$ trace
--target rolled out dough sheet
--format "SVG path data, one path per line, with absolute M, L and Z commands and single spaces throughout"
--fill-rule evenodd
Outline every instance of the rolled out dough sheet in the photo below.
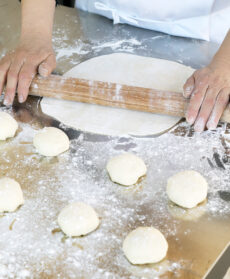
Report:
M 230 266 L 226 274 L 223 279 L 230 279 Z
M 65 76 L 109 82 L 163 90 L 182 92 L 183 85 L 188 77 L 193 73 L 194 69 L 175 62 L 166 60 L 140 56 L 123 53 L 114 53 L 116 54 L 105 55 L 90 59 L 76 66 L 66 73 Z M 151 135 L 160 133 L 172 127 L 178 122 L 180 118 L 176 117 L 155 114 L 101 106 L 49 98 L 43 98 L 41 105 L 43 112 L 57 119 L 61 122 L 69 126 L 85 131 L 100 134 L 119 136 L 130 134 L 131 135 Z

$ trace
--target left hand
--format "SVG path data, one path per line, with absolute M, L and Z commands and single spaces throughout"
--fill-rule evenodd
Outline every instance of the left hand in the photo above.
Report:
M 21 104 L 26 101 L 32 80 L 37 73 L 45 77 L 49 76 L 52 71 L 56 65 L 55 55 L 52 46 L 52 40 L 41 36 L 40 34 L 29 34 L 27 38 L 21 41 L 18 47 L 13 51 L 6 54 L 7 55 L 0 60 L 0 96 L 2 93 L 4 85 L 6 86 L 4 101 L 4 105 L 8 106 L 13 104 L 16 90 L 18 94 L 18 99 Z
M 197 70 L 193 74 L 186 82 L 184 86 L 184 96 L 187 98 L 191 97 L 190 100 L 186 115 L 186 119 L 189 124 L 194 124 L 195 131 L 202 132 L 206 127 L 211 130 L 216 128 L 221 116 L 229 101 L 230 91 L 230 64 L 224 61 L 213 62 L 205 68 Z

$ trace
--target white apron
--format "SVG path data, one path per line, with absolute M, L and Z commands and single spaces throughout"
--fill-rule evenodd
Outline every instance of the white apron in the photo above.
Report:
M 85 11 L 102 15 L 113 20 L 114 24 L 120 23 L 124 23 L 173 35 L 213 41 L 221 43 L 230 27 L 230 0 L 76 0 L 76 7 L 77 7 Z

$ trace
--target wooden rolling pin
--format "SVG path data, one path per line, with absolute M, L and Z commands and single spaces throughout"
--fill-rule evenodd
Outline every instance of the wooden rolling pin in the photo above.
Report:
M 30 95 L 45 97 L 49 97 L 80 102 L 128 109 L 140 111 L 156 113 L 184 117 L 188 102 L 188 100 L 183 97 L 182 93 L 176 92 L 171 92 L 139 87 L 97 81 L 93 81 L 82 79 L 66 77 L 56 75 L 52 75 L 46 79 L 39 76 L 36 76 L 33 81 L 30 88 Z M 223 114 L 221 120 L 226 122 L 230 122 L 230 108 L 228 105 Z

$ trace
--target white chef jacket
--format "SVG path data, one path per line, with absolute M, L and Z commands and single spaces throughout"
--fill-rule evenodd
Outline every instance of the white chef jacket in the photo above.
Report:
M 104 16 L 113 20 L 114 24 L 124 23 L 173 35 L 213 41 L 221 43 L 223 40 L 230 27 L 230 0 L 76 0 L 76 7 L 86 11 Z

